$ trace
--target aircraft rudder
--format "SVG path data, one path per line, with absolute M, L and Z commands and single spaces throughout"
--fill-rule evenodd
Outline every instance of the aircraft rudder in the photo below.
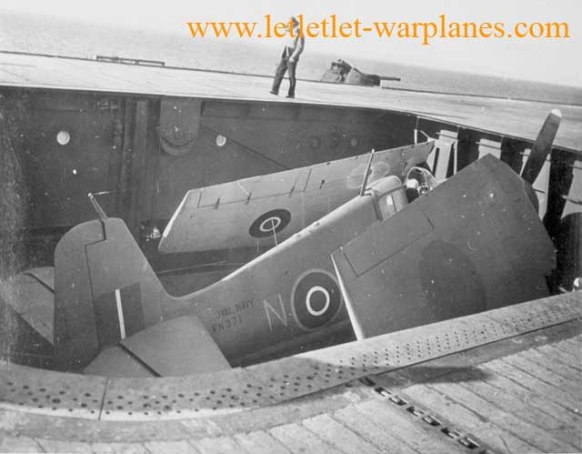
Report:
M 162 301 L 167 295 L 157 277 L 123 221 L 115 218 L 106 218 L 78 225 L 65 234 L 57 246 L 55 254 L 55 350 L 57 366 L 62 369 L 74 369 L 82 367 L 101 350 L 152 324 L 162 321 Z

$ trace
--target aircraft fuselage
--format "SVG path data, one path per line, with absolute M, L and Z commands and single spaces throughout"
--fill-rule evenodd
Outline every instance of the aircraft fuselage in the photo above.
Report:
M 181 305 L 190 306 L 187 310 L 200 318 L 230 363 L 244 362 L 248 358 L 257 358 L 264 354 L 277 356 L 307 348 L 307 344 L 324 344 L 334 341 L 336 335 L 345 340 L 352 338 L 352 330 L 333 269 L 330 254 L 375 223 L 383 221 L 383 215 L 378 206 L 379 201 L 392 194 L 396 209 L 400 209 L 406 201 L 397 176 L 384 180 L 367 194 L 353 199 L 225 278 L 200 292 L 180 299 Z

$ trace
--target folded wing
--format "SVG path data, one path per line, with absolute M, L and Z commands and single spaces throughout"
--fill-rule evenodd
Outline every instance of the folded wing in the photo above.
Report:
M 554 248 L 524 188 L 524 183 L 508 166 L 491 156 L 486 156 L 466 168 L 433 190 L 402 209 L 384 222 L 376 224 L 332 255 L 342 291 L 356 334 L 360 339 L 543 297 L 549 295 L 545 278 L 555 266 Z
M 364 179 L 368 155 L 354 157 L 297 169 L 255 177 L 189 191 L 184 198 L 165 230 L 159 245 L 160 253 L 193 252 L 207 250 L 243 247 L 271 246 L 285 239 L 357 195 Z M 414 145 L 376 152 L 368 183 L 388 175 L 404 176 L 409 167 L 425 162 L 435 144 L 431 141 Z

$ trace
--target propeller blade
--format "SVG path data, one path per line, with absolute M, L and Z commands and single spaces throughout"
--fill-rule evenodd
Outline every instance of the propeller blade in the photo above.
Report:
M 551 150 L 553 142 L 560 124 L 562 114 L 557 108 L 550 112 L 545 121 L 531 150 L 530 155 L 522 171 L 521 176 L 529 185 L 533 184 L 538 176 L 547 157 Z

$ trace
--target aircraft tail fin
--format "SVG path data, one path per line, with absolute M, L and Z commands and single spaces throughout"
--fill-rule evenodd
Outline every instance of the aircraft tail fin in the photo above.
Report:
M 54 314 L 55 364 L 60 370 L 76 370 L 82 368 L 102 350 L 149 326 L 162 320 L 162 305 L 169 297 L 123 221 L 115 218 L 102 218 L 78 225 L 65 234 L 57 246 L 55 253 L 55 310 Z

